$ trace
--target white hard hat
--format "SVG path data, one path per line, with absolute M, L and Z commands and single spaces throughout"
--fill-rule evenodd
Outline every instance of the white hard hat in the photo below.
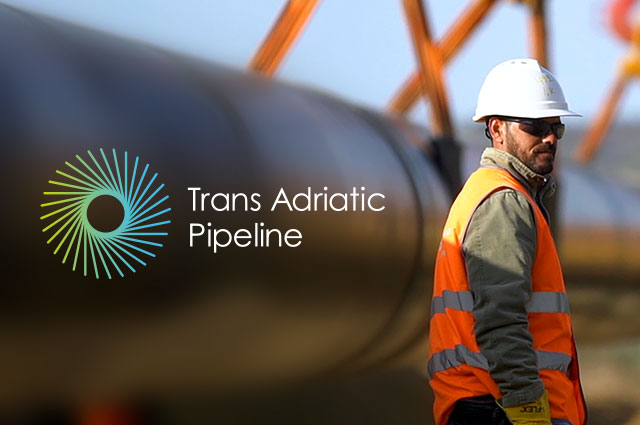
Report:
M 481 88 L 473 120 L 479 122 L 490 116 L 497 115 L 535 119 L 560 116 L 582 116 L 569 110 L 561 87 L 556 78 L 535 59 L 526 58 L 506 61 L 494 67 L 487 76 Z

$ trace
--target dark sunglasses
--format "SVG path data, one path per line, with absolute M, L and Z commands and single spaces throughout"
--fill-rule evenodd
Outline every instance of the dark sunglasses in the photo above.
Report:
M 516 122 L 521 124 L 520 129 L 536 137 L 545 137 L 552 132 L 559 141 L 562 138 L 565 132 L 565 125 L 560 122 L 551 124 L 541 119 L 532 119 L 504 116 L 497 117 L 504 121 Z

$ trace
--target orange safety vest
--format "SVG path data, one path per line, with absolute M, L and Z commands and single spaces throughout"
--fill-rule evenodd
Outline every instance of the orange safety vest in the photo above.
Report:
M 473 296 L 469 286 L 462 249 L 462 242 L 468 225 L 474 212 L 481 202 L 495 192 L 505 188 L 515 189 L 526 196 L 533 209 L 537 228 L 537 247 L 532 270 L 532 295 L 526 307 L 540 376 L 549 394 L 551 418 L 568 419 L 574 425 L 583 425 L 586 419 L 586 409 L 580 383 L 577 356 L 564 281 L 558 256 L 550 230 L 541 210 L 526 189 L 506 170 L 495 168 L 480 168 L 473 173 L 452 205 L 444 230 L 436 262 L 430 326 L 430 350 L 428 366 L 429 381 L 435 395 L 434 412 L 437 425 L 445 425 L 458 399 L 489 394 L 496 398 L 503 397 L 489 373 L 487 360 L 480 351 L 474 335 Z

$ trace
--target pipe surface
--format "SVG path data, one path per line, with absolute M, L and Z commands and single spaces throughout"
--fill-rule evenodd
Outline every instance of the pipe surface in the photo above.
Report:
M 0 366 L 5 384 L 0 389 L 0 401 L 13 402 L 53 398 L 69 400 L 112 395 L 160 394 L 197 389 L 221 392 L 316 376 L 339 376 L 401 362 L 406 353 L 419 352 L 412 364 L 422 364 L 426 355 L 426 325 L 433 259 L 448 200 L 433 163 L 405 136 L 412 128 L 327 96 L 223 68 L 0 6 L 0 103 L 4 152 L 0 160 L 7 177 L 0 184 L 9 206 L 2 211 L 4 276 L 0 291 Z M 72 269 L 73 250 L 63 264 L 64 244 L 54 256 L 54 249 L 67 227 L 48 245 L 52 230 L 42 229 L 66 211 L 42 219 L 50 210 L 39 205 L 54 202 L 49 180 L 84 185 L 64 178 L 57 170 L 89 183 L 102 179 L 126 186 L 127 176 L 140 176 L 146 163 L 165 193 L 168 223 L 157 226 L 165 236 L 147 236 L 161 247 L 135 243 L 114 250 L 96 239 L 77 249 L 78 268 Z M 257 228 L 297 229 L 303 236 L 300 247 L 225 247 L 214 253 L 203 236 L 190 245 L 190 223 L 232 231 Z M 385 210 L 294 212 L 281 204 L 270 210 L 281 189 L 290 197 L 306 193 L 381 193 L 374 203 Z M 209 204 L 201 211 L 194 187 L 201 193 L 258 194 L 261 208 L 256 212 L 240 205 L 235 212 L 215 212 Z M 155 258 L 135 250 L 144 267 L 125 254 L 132 246 L 152 252 Z M 87 178 L 75 173 L 66 163 L 82 168 Z M 81 157 L 95 169 L 95 177 L 80 161 Z M 119 258 L 128 259 L 134 273 Z

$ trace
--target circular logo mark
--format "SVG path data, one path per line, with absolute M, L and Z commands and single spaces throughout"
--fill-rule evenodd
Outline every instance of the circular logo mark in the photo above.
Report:
M 48 212 L 39 219 L 46 222 L 43 231 L 51 234 L 46 243 L 55 245 L 54 254 L 62 253 L 62 263 L 72 263 L 72 271 L 81 268 L 85 276 L 93 275 L 97 278 L 106 275 L 110 280 L 115 272 L 122 278 L 127 271 L 135 272 L 137 267 L 146 266 L 147 257 L 156 257 L 152 250 L 163 245 L 157 241 L 168 234 L 162 228 L 171 222 L 165 216 L 171 210 L 165 203 L 169 196 L 160 194 L 165 185 L 156 183 L 157 173 L 151 174 L 147 163 L 142 170 L 137 156 L 130 169 L 128 153 L 124 151 L 124 160 L 120 164 L 114 148 L 111 164 L 101 147 L 102 164 L 88 151 L 89 161 L 76 154 L 77 164 L 65 162 L 65 172 L 56 170 L 60 181 L 49 180 L 53 191 L 43 193 L 50 201 L 40 205 Z

